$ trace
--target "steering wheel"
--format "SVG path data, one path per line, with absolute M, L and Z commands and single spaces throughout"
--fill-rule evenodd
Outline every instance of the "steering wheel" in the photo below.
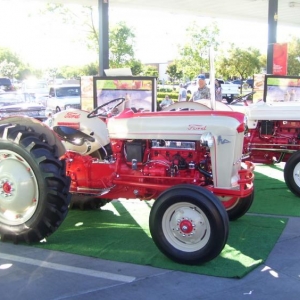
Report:
M 97 107 L 93 110 L 87 115 L 87 118 L 91 118 L 100 117 L 107 118 L 111 115 L 115 115 L 119 112 L 115 113 L 114 114 L 114 110 L 125 101 L 125 98 L 116 98 Z M 114 105 L 111 106 L 109 105 L 112 104 Z M 113 104 L 113 103 L 118 102 L 115 104 Z
M 256 93 L 255 92 L 254 90 L 253 92 L 251 92 L 247 94 L 240 96 L 234 99 L 229 105 L 236 104 L 236 103 L 244 101 L 245 105 L 245 106 L 249 106 L 248 105 L 246 101 L 248 97 Z

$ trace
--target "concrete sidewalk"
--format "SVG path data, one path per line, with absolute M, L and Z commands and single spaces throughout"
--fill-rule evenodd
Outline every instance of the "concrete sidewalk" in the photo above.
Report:
M 160 299 L 189 299 L 193 300 L 204 299 L 222 299 L 226 300 L 255 299 L 265 300 L 274 299 L 283 300 L 300 299 L 300 218 L 290 217 L 285 229 L 265 263 L 257 268 L 242 279 L 231 279 L 200 275 L 161 269 L 144 266 L 115 262 L 82 256 L 18 245 L 7 243 L 0 243 L 0 280 L 1 300 L 20 299 L 24 300 L 73 299 L 95 299 L 115 300 L 122 299 L 126 300 L 131 299 L 155 300 Z

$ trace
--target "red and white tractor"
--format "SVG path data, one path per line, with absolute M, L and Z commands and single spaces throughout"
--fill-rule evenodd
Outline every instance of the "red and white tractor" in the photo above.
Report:
M 287 186 L 296 196 L 300 197 L 300 117 L 299 113 L 300 109 L 300 103 L 294 102 L 281 102 L 269 103 L 260 101 L 255 104 L 248 106 L 245 111 L 247 118 L 247 129 L 244 141 L 244 156 L 251 161 L 255 163 L 273 164 L 285 162 L 284 169 L 284 178 Z
M 1 240 L 24 241 L 28 243 L 36 242 L 55 232 L 66 217 L 70 204 L 70 194 L 74 199 L 73 206 L 79 203 L 97 208 L 114 199 L 122 198 L 146 200 L 155 199 L 150 213 L 149 222 L 150 231 L 155 244 L 169 258 L 180 263 L 193 264 L 203 263 L 213 259 L 220 254 L 226 243 L 229 231 L 229 220 L 234 220 L 244 215 L 251 206 L 254 195 L 254 186 L 253 163 L 243 161 L 244 138 L 246 127 L 244 114 L 233 111 L 178 111 L 138 112 L 128 109 L 116 114 L 125 98 L 117 98 L 96 108 L 90 112 L 72 109 L 55 114 L 48 125 L 29 118 L 13 117 L 0 120 L 0 228 Z
M 244 113 L 247 120 L 247 128 L 245 132 L 243 151 L 243 160 L 250 160 L 252 163 L 273 164 L 284 162 L 284 178 L 287 186 L 296 196 L 300 197 L 300 102 L 296 101 L 286 102 L 282 101 L 274 102 L 260 101 L 249 105 L 246 97 L 254 93 L 250 93 L 234 100 L 230 105 L 220 102 L 215 102 L 215 110 L 226 111 L 239 111 Z M 210 100 L 203 99 L 195 102 L 178 102 L 166 108 L 165 111 L 180 111 L 184 110 L 197 111 L 211 111 L 213 105 Z

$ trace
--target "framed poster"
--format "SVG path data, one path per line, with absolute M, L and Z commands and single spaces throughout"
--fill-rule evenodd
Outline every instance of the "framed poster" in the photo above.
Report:
M 89 112 L 92 111 L 94 103 L 93 90 L 93 76 L 82 76 L 80 81 L 81 89 L 81 109 L 82 109 Z
M 253 96 L 253 103 L 255 103 L 262 100 L 264 95 L 264 88 L 265 78 L 265 74 L 254 74 L 254 76 L 253 91 L 255 92 Z
M 131 108 L 137 111 L 156 111 L 157 86 L 156 77 L 147 77 L 119 76 L 113 77 L 93 77 L 94 99 L 94 108 L 110 101 L 117 98 L 125 98 L 124 108 Z
M 265 78 L 264 91 L 264 95 L 263 100 L 268 103 L 277 102 L 300 102 L 300 76 L 290 76 L 270 75 L 266 75 Z

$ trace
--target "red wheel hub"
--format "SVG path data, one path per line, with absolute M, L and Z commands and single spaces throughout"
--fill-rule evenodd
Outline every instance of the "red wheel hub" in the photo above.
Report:
M 5 182 L 2 187 L 4 192 L 8 194 L 9 193 L 11 192 L 11 185 L 7 182 Z
M 181 221 L 179 226 L 181 231 L 186 234 L 190 234 L 193 230 L 193 225 L 191 221 L 187 220 L 182 220 L 184 221 Z

